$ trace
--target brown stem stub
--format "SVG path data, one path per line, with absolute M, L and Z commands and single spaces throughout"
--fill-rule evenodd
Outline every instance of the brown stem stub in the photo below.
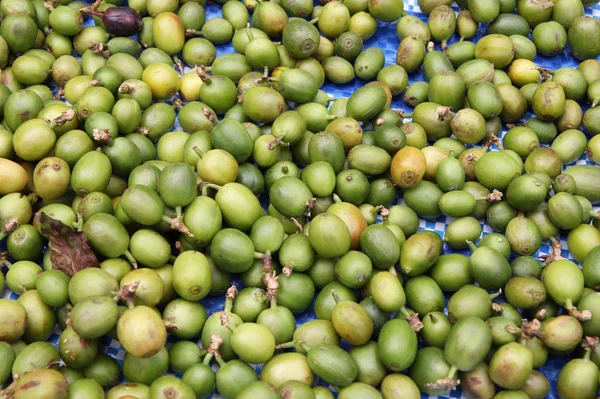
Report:
M 456 387 L 456 381 L 449 377 L 444 378 L 436 381 L 432 383 L 427 383 L 426 386 L 430 389 L 439 390 L 437 389 L 442 389 L 446 391 L 450 391 L 455 389 Z
M 269 82 L 268 71 L 267 74 L 262 74 L 264 75 L 254 81 L 255 83 L 260 85 L 261 84 Z
M 475 161 L 477 158 L 477 156 L 473 153 L 471 153 L 467 155 L 465 159 L 469 162 Z
M 379 213 L 381 216 L 381 220 L 382 218 L 385 222 L 390 214 L 390 210 L 384 207 Z
M 5 224 L 2 230 L 5 233 L 11 233 L 15 228 L 19 226 L 19 221 L 15 218 L 8 220 Z
M 139 286 L 140 282 L 136 281 L 130 284 L 126 285 L 125 285 L 119 290 L 118 295 L 117 293 L 118 298 L 127 303 L 131 303 L 135 294 L 136 291 Z
M 389 209 L 381 205 L 380 205 L 376 207 L 383 221 L 385 221 L 388 219 L 389 215 Z
M 194 234 L 190 232 L 186 225 L 184 223 L 182 219 L 183 218 L 172 218 L 169 223 L 171 228 L 172 229 L 178 231 L 184 234 L 189 237 L 193 238 Z
M 172 105 L 175 110 L 178 110 L 182 108 L 183 107 L 183 103 L 181 99 L 177 98 L 175 100 L 174 98 Z
M 112 140 L 112 136 L 110 134 L 108 129 L 93 129 L 93 138 L 94 140 L 102 143 L 107 144 Z
M 203 107 L 202 110 L 204 116 L 210 121 L 214 123 L 215 121 L 215 114 L 205 107 Z
M 176 241 L 175 243 L 175 247 L 177 250 L 180 255 L 183 251 L 182 250 L 182 246 L 181 241 Z
M 267 292 L 267 299 L 271 302 L 275 301 L 277 293 L 279 288 L 278 277 L 275 276 L 275 270 L 271 273 L 265 273 L 263 276 L 263 281 L 265 284 Z
M 587 321 L 591 320 L 592 316 L 592 314 L 589 310 L 585 310 L 581 311 L 577 310 L 576 307 L 571 307 L 573 308 L 569 309 L 569 314 L 573 317 L 580 321 Z
M 484 150 L 486 153 L 492 145 L 493 144 L 490 138 L 489 137 L 485 140 L 484 145 L 485 146 L 481 149 Z M 492 135 L 494 135 L 494 133 L 490 133 L 490 137 Z
M 179 328 L 179 326 L 175 323 L 168 321 L 164 321 L 164 324 L 167 329 L 171 330 L 175 330 Z
M 204 83 L 205 82 L 212 80 L 207 72 L 206 67 L 203 65 L 201 65 L 196 68 L 196 73 Z
M 135 91 L 135 88 L 132 86 L 126 84 L 121 86 L 120 86 L 118 90 L 120 94 L 129 94 Z
M 506 331 L 512 334 L 518 334 L 522 332 L 521 328 L 507 325 L 506 327 L 505 325 L 505 331 Z
M 494 312 L 501 313 L 502 311 L 502 306 L 497 303 L 492 303 L 492 309 Z
M 281 144 L 283 142 L 278 138 L 276 138 L 267 145 L 267 149 L 271 151 Z
M 210 347 L 206 348 L 207 353 L 211 353 L 216 354 L 223 343 L 224 342 L 222 338 L 217 334 L 213 334 L 211 337 L 209 346 Z
M 54 120 L 54 124 L 58 125 L 56 126 L 61 126 L 65 124 L 70 121 L 72 121 L 76 114 L 75 110 L 71 108 L 71 109 L 68 110 L 64 112 Z
M 88 49 L 94 53 L 99 54 L 100 54 L 106 58 L 110 57 L 110 53 L 109 51 L 105 49 L 104 45 L 105 44 L 92 42 L 88 44 Z
M 587 351 L 594 351 L 599 342 L 600 338 L 596 337 L 585 336 L 582 342 L 582 347 Z
M 547 255 L 543 255 L 539 257 L 539 259 L 544 261 L 543 264 L 544 266 L 549 264 L 557 260 L 563 259 L 561 252 L 562 248 L 562 245 L 559 240 L 554 237 L 551 237 L 550 239 L 552 243 L 552 253 Z
M 86 7 L 82 9 L 79 10 L 82 12 L 91 12 L 96 11 L 102 2 L 102 0 L 96 0 L 93 4 L 88 7 Z
M 491 203 L 495 203 L 501 201 L 503 196 L 502 192 L 501 192 L 498 190 L 494 189 L 493 192 L 486 196 L 486 198 L 487 202 Z
M 176 57 L 174 60 L 174 63 L 178 70 L 181 76 L 182 75 L 183 77 L 184 71 L 184 67 L 183 63 L 180 59 Z
M 553 76 L 553 73 L 549 70 L 545 68 L 538 68 L 538 69 L 540 73 L 540 77 L 538 80 L 539 83 L 543 83 L 552 80 Z
M 61 100 L 63 98 L 64 94 L 64 88 L 62 87 L 61 86 L 54 97 L 55 100 Z
M 452 312 L 448 312 L 448 319 L 450 320 L 452 324 L 456 323 L 457 319 L 456 318 Z
M 226 297 L 230 299 L 234 299 L 236 296 L 238 292 L 238 291 L 235 285 L 233 285 L 227 290 L 226 295 Z
M 228 313 L 223 311 L 224 312 L 220 312 L 219 319 L 220 317 L 220 324 L 223 326 L 225 326 L 229 324 L 229 317 Z
M 419 332 L 424 326 L 422 322 L 420 320 L 417 313 L 414 314 L 410 315 L 407 319 L 411 327 L 415 332 Z
M 501 150 L 505 149 L 503 148 L 501 140 L 493 133 L 491 133 L 490 136 L 490 142 L 495 145 Z
M 60 361 L 58 360 L 51 360 L 45 367 L 49 369 L 55 366 L 59 366 L 60 365 Z M 83 346 L 85 346 L 84 344 Z
M 446 119 L 452 115 L 451 108 L 447 106 L 439 106 L 441 107 L 437 107 L 436 110 L 435 110 L 438 115 L 438 120 L 440 120 L 442 121 Z
M 265 254 L 261 256 L 261 261 L 263 264 L 263 271 L 266 273 L 270 272 L 272 269 L 272 259 L 271 255 L 267 254 Z
M 547 309 L 542 309 L 536 313 L 535 318 L 537 320 L 544 320 L 548 311 Z
M 289 276 L 291 275 L 293 271 L 292 267 L 288 266 L 286 266 L 282 268 L 282 274 L 287 275 L 285 276 Z
M 51 12 L 52 11 L 56 8 L 56 3 L 53 1 L 47 1 L 43 2 L 43 7 L 47 9 L 47 10 Z
M 530 340 L 536 337 L 540 337 L 543 333 L 539 330 L 541 330 L 541 322 L 537 319 L 533 319 L 532 321 L 528 321 L 524 319 L 521 331 L 523 338 Z
M 316 203 L 317 198 L 315 197 L 311 199 L 313 200 L 307 201 L 306 202 L 305 207 L 306 205 L 306 210 L 305 215 L 310 218 L 311 216 L 312 210 L 314 207 Z

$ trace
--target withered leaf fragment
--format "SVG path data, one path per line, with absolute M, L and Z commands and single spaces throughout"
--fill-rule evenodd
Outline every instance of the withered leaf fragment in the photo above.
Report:
M 99 262 L 89 245 L 86 237 L 83 232 L 79 232 L 57 220 L 52 218 L 45 213 L 41 213 L 39 222 L 41 228 L 41 232 L 49 238 L 49 246 L 51 250 L 51 259 L 53 268 L 64 272 L 70 276 L 83 269 L 90 267 L 100 267 Z

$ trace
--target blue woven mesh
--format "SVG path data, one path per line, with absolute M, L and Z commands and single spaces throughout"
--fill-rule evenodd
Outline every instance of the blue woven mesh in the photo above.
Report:
M 364 48 L 375 46 L 384 50 L 386 65 L 391 65 L 395 63 L 396 51 L 399 44 L 395 29 L 395 23 L 379 23 L 376 35 L 364 43 Z M 569 46 L 562 55 L 551 57 L 537 56 L 534 61 L 539 66 L 552 70 L 564 67 L 576 67 L 579 62 L 570 55 Z M 557 399 L 555 382 L 562 367 L 569 359 L 565 357 L 549 357 L 548 361 L 540 371 L 544 373 L 551 383 L 552 387 L 548 398 Z M 341 85 L 326 82 L 322 89 L 330 95 L 336 98 L 348 97 L 358 88 L 366 83 L 358 78 L 349 84 Z M 420 219 L 420 229 L 435 231 L 443 238 L 446 226 L 455 219 L 443 216 L 433 220 Z M 104 352 L 121 362 L 126 353 L 118 341 L 104 338 L 101 344 Z M 222 310 L 224 302 L 224 297 L 204 298 L 201 302 L 209 314 Z M 404 10 L 408 13 L 418 17 L 427 23 L 427 17 L 422 14 L 416 0 L 404 0 Z M 223 16 L 220 9 L 216 4 L 206 5 L 206 19 Z M 296 315 L 297 326 L 315 318 L 312 305 L 308 312 Z M 404 110 L 410 113 L 412 108 L 402 102 L 401 96 L 397 96 L 392 103 L 392 108 Z M 458 388 L 447 396 L 439 396 L 422 394 L 422 398 L 464 398 Z M 217 56 L 235 52 L 231 44 L 217 46 Z M 425 80 L 422 69 L 409 75 L 410 83 Z M 586 8 L 586 14 L 600 19 L 600 4 L 590 8 Z M 540 250 L 535 256 L 551 253 L 550 241 L 542 242 Z M 469 250 L 460 251 L 454 250 L 444 244 L 444 253 L 462 253 L 466 255 L 470 254 Z M 488 24 L 482 24 L 476 37 L 471 40 L 476 41 L 485 34 Z M 57 328 L 48 341 L 56 345 L 61 331 Z M 577 161 L 565 167 L 576 164 L 594 164 L 584 155 Z M 5 289 L 2 297 L 16 300 L 19 296 Z M 491 227 L 482 222 L 483 236 L 492 232 Z M 575 261 L 567 249 L 563 249 L 562 256 L 571 260 Z M 562 235 L 561 240 L 563 248 L 567 248 L 566 236 Z M 0 252 L 5 251 L 6 247 L 5 241 L 0 241 Z M 394 203 L 404 203 L 400 192 Z M 237 277 L 233 282 L 239 289 L 242 285 Z M 448 43 L 449 45 L 459 40 L 456 34 Z M 171 338 L 167 342 L 167 348 L 175 341 Z M 177 121 L 174 130 L 182 130 Z M 220 398 L 216 391 L 211 398 Z M 93 21 L 87 20 L 85 25 L 92 25 Z M 259 373 L 262 366 L 257 364 L 256 368 Z M 532 117 L 529 112 L 525 118 Z M 498 150 L 494 145 L 491 150 Z M 435 49 L 440 50 L 438 43 Z M 503 128 L 502 135 L 507 131 Z M 457 11 L 459 7 L 453 6 Z

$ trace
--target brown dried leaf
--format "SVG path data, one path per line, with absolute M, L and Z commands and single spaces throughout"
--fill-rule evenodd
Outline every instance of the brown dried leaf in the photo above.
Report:
M 49 246 L 51 250 L 51 260 L 54 268 L 62 271 L 71 276 L 83 269 L 90 267 L 100 267 L 99 262 L 95 255 L 88 244 L 86 236 L 83 232 L 79 232 L 57 220 L 54 219 L 42 212 L 40 218 L 41 231 L 49 238 Z

